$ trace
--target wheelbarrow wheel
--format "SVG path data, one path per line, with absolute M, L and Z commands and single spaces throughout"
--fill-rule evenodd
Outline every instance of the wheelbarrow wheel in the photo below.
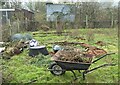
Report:
M 63 67 L 61 67 L 56 63 L 55 62 L 53 63 L 49 66 L 49 69 L 53 69 L 49 71 L 52 73 L 52 74 L 57 76 L 65 74 L 65 71 L 61 68 Z

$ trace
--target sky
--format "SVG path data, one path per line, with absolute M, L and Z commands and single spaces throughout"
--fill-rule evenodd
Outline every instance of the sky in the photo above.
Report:
M 113 5 L 118 5 L 118 3 L 120 0 L 17 0 L 18 2 L 23 2 L 23 6 L 24 6 L 25 2 L 30 2 L 31 1 L 31 2 L 37 2 L 40 1 L 40 2 L 52 2 L 52 3 L 59 3 L 59 2 L 62 3 L 62 2 L 94 2 L 94 1 L 99 1 L 99 2 L 113 2 Z M 14 0 L 8 0 L 8 1 L 14 1 Z M 6 2 L 7 0 L 5 0 Z M 4 1 L 4 0 L 3 0 Z M 16 0 L 15 1 L 16 1 Z
M 61 2 L 59 3 L 66 2 L 92 2 L 96 1 L 101 2 L 113 2 L 113 6 L 119 5 L 118 4 L 118 3 L 120 0 L 19 0 L 17 1 L 22 1 L 23 3 L 23 7 L 24 5 L 25 7 L 24 2 L 30 2 L 28 1 L 36 2 L 40 1 L 41 2 L 47 2 L 57 3 Z
M 78 2 L 76 1 L 81 2 L 92 2 L 96 1 L 103 2 L 111 2 L 118 3 L 120 0 L 16 0 L 15 1 L 26 2 L 30 2 L 28 1 L 36 2 L 40 1 L 41 2 L 50 2 L 57 3 L 62 2 L 60 3 L 65 2 Z M 8 0 L 9 1 L 13 1 L 15 0 Z M 3 1 L 7 1 L 7 0 L 3 0 Z
M 113 5 L 118 5 L 118 3 L 120 0 L 19 0 L 17 1 L 22 1 L 24 5 L 24 2 L 30 2 L 28 1 L 36 2 L 40 1 L 41 2 L 47 2 L 58 3 L 61 2 L 59 3 L 66 2 L 78 2 L 76 1 L 81 2 L 92 2 L 96 1 L 103 2 L 113 2 Z
M 33 1 L 33 2 L 37 1 L 41 1 L 46 2 L 47 1 L 48 2 L 52 2 L 56 3 L 61 2 L 69 2 L 73 1 L 74 2 L 78 1 L 87 2 L 85 1 L 91 2 L 95 1 L 108 2 L 119 2 L 120 0 L 18 0 L 24 2 Z

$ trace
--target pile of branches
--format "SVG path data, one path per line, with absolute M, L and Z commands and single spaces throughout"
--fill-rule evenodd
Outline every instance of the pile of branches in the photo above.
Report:
M 86 49 L 84 50 L 82 50 L 75 48 L 70 47 L 72 48 L 63 48 L 65 49 L 58 51 L 55 55 L 54 53 L 53 59 L 56 60 L 69 61 L 74 62 L 78 62 L 91 63 L 92 59 L 96 57 L 99 57 L 105 54 L 107 54 L 107 52 L 103 49 L 98 48 L 94 46 L 88 45 L 90 44 L 83 43 L 79 43 L 80 46 Z M 68 44 L 67 41 L 66 43 Z M 65 45 L 65 42 L 64 43 Z M 72 42 L 71 43 L 72 45 Z
M 90 63 L 92 61 L 93 57 L 93 55 L 91 54 L 89 54 L 80 50 L 81 49 L 71 49 L 67 50 L 63 49 L 65 50 L 61 50 L 56 53 L 52 58 L 55 60 L 67 61 L 74 62 L 79 62 Z
M 92 45 L 80 42 L 70 42 L 65 41 L 61 42 L 55 42 L 50 44 L 58 44 L 63 46 L 67 46 L 70 45 L 68 46 L 75 45 L 79 45 L 83 48 L 85 48 L 86 53 L 96 57 L 98 57 L 107 53 L 104 49 L 99 48 L 95 46 L 92 46 Z
M 13 42 L 8 45 L 10 46 L 5 47 L 5 49 L 2 53 L 3 60 L 4 59 L 10 59 L 12 56 L 17 55 L 23 52 L 24 48 L 27 48 L 27 43 L 22 40 L 14 42 Z
M 79 45 L 83 43 L 76 42 L 72 42 L 62 41 L 63 42 L 58 42 L 50 43 L 48 44 L 52 44 L 65 45 L 78 45 L 79 43 Z

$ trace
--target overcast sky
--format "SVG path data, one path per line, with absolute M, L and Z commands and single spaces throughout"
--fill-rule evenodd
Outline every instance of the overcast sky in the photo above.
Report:
M 96 1 L 101 2 L 113 2 L 113 5 L 118 5 L 118 3 L 120 0 L 19 0 L 17 1 L 22 1 L 23 2 L 23 6 L 24 6 L 24 2 L 30 2 L 28 1 L 36 2 L 40 1 L 41 2 L 50 2 L 57 3 L 62 2 L 60 3 L 65 2 L 92 2 Z
M 51 2 L 56 2 L 54 3 L 62 2 L 66 2 L 75 1 L 73 2 L 79 1 L 86 2 L 87 1 L 91 2 L 95 1 L 108 2 L 119 2 L 120 0 L 18 0 L 21 1 L 25 2 L 30 1 L 35 1 L 33 2 L 37 1 L 41 1 L 46 2 L 46 1 Z

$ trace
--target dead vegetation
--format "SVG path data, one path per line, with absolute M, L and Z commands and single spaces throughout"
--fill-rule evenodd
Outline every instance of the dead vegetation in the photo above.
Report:
M 56 35 L 58 33 L 56 32 L 46 32 L 48 33 L 44 32 L 33 32 L 32 35 L 45 34 L 47 34 L 54 35 L 52 34 Z M 69 32 L 61 32 L 61 35 L 67 35 L 71 33 L 72 32 L 67 31 Z
M 84 52 L 83 52 L 79 49 L 73 49 L 71 50 L 61 50 L 56 53 L 53 57 L 53 59 L 57 60 L 68 61 L 75 62 L 79 62 L 90 63 L 92 60 L 93 56 L 89 54 L 87 54 Z
M 50 30 L 50 27 L 46 25 L 42 25 L 41 28 L 41 30 L 45 31 L 45 32 Z
M 63 41 L 59 41 L 61 42 L 56 42 L 50 43 L 48 44 L 52 44 L 65 45 L 77 45 L 82 43 L 77 42 L 73 42 Z
M 87 40 L 82 36 L 83 37 L 79 36 L 75 36 L 77 37 L 74 37 L 74 39 L 81 40 Z
M 12 56 L 17 55 L 23 52 L 24 48 L 28 47 L 27 46 L 27 44 L 23 41 L 22 40 L 12 43 L 12 46 L 10 42 L 9 46 L 5 47 L 5 49 L 3 53 L 2 52 L 2 57 L 5 59 L 10 59 Z
M 104 49 L 102 49 L 95 47 L 91 47 L 87 49 L 87 54 L 91 54 L 92 56 L 99 57 L 107 53 Z
M 94 36 L 95 32 L 92 30 L 88 30 L 87 35 L 86 33 L 86 38 L 88 42 L 90 42 L 94 41 L 95 35 Z
M 55 55 L 53 53 L 52 56 L 53 54 L 53 59 L 58 60 L 66 61 L 77 62 L 81 62 L 90 63 L 94 57 L 99 57 L 107 53 L 104 49 L 101 49 L 94 46 L 92 46 L 88 44 L 84 43 L 70 42 L 65 41 L 63 42 L 56 42 L 53 44 L 59 44 L 64 46 L 66 47 L 62 50 L 58 51 Z M 83 48 L 85 48 L 85 50 L 78 49 L 76 48 L 71 48 L 73 47 L 68 45 L 73 45 L 71 44 L 79 45 Z M 67 47 L 68 46 L 70 47 Z
M 97 41 L 95 44 L 99 46 L 106 46 L 106 43 L 102 41 Z

